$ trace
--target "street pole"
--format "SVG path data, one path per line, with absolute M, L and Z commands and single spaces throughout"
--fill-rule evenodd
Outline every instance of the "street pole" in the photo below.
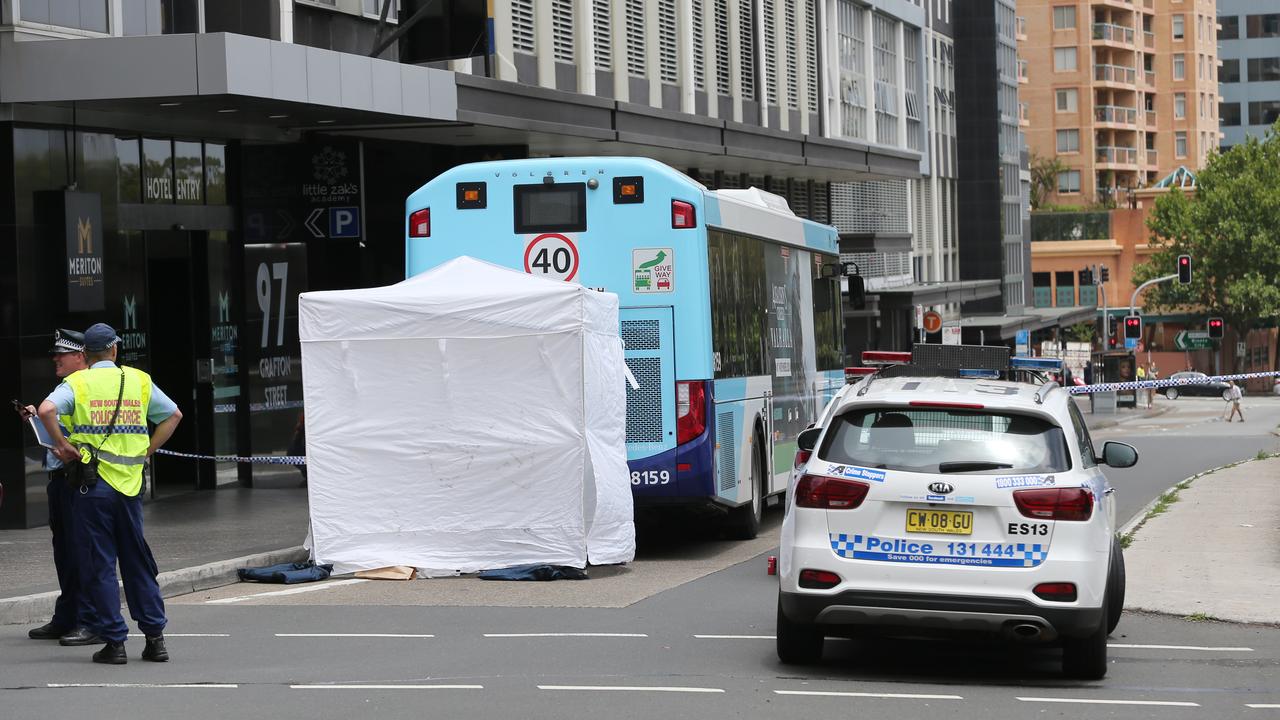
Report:
M 1129 315 L 1135 315 L 1134 311 L 1136 306 L 1136 299 L 1141 292 L 1149 286 L 1159 283 L 1177 279 L 1178 274 L 1172 274 L 1147 281 L 1134 290 L 1129 307 Z

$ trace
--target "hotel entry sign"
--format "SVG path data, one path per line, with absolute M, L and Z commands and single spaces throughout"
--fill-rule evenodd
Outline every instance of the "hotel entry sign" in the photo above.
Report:
M 104 309 L 104 272 L 101 197 L 98 193 L 75 192 L 64 192 L 63 210 L 65 224 L 68 302 L 68 312 L 96 312 Z

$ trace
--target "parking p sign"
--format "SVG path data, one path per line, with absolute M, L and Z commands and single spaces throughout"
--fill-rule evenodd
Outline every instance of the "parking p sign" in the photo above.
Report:
M 360 236 L 359 207 L 351 206 L 347 207 L 329 207 L 329 238 L 354 238 Z

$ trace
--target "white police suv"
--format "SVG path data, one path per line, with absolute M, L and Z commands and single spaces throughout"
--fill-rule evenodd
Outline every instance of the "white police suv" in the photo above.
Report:
M 891 634 L 994 634 L 1016 642 L 1060 643 L 1067 676 L 1098 679 L 1106 674 L 1107 637 L 1119 621 L 1124 595 L 1124 561 L 1116 537 L 1113 491 L 1099 466 L 1130 467 L 1138 460 L 1134 447 L 1112 441 L 1095 450 L 1082 416 L 1066 391 L 1055 384 L 1011 381 L 1029 369 L 1047 369 L 1041 359 L 1008 358 L 1007 348 L 916 346 L 914 365 L 911 353 L 866 353 L 863 361 L 893 362 L 844 391 L 824 414 L 820 425 L 804 432 L 781 533 L 776 648 L 783 663 L 818 661 L 826 635 L 853 635 L 867 631 Z

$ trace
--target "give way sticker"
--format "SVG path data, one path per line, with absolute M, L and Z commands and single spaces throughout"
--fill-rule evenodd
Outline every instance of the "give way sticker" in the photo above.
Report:
M 553 279 L 571 281 L 576 277 L 579 267 L 579 255 L 575 244 L 567 236 L 557 233 L 545 233 L 534 238 L 527 244 L 524 254 L 524 268 L 527 273 Z

